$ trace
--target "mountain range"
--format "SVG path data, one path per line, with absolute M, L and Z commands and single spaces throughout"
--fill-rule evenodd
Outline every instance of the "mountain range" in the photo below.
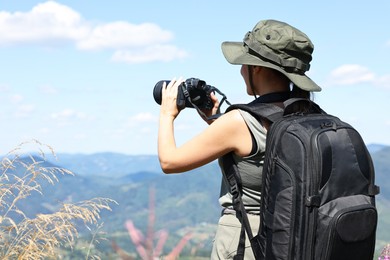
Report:
M 132 243 L 125 231 L 124 223 L 129 219 L 141 230 L 146 230 L 148 223 L 150 195 L 153 190 L 156 219 L 155 229 L 165 229 L 178 238 L 183 231 L 190 229 L 196 232 L 204 225 L 208 225 L 207 231 L 203 228 L 206 246 L 204 250 L 210 250 L 212 238 L 221 209 L 218 203 L 221 179 L 221 174 L 217 162 L 213 162 L 200 168 L 178 175 L 166 175 L 162 172 L 156 155 L 127 155 L 115 153 L 98 153 L 96 154 L 57 154 L 58 160 L 50 160 L 45 162 L 47 167 L 56 166 L 68 169 L 75 175 L 59 175 L 57 184 L 42 183 L 44 195 L 35 194 L 29 198 L 28 202 L 21 205 L 25 213 L 32 215 L 41 212 L 50 212 L 57 209 L 62 202 L 75 202 L 98 197 L 103 197 L 115 200 L 118 204 L 112 204 L 112 211 L 103 211 L 101 216 L 104 223 L 104 229 L 108 236 L 123 237 L 118 243 L 125 247 Z M 377 203 L 379 214 L 379 221 L 377 235 L 377 243 L 379 249 L 386 243 L 390 243 L 390 179 L 386 177 L 390 167 L 390 146 L 378 145 L 369 145 L 369 149 L 373 159 L 376 172 L 376 183 L 380 185 L 381 191 L 377 198 Z M 30 160 L 27 156 L 24 160 Z

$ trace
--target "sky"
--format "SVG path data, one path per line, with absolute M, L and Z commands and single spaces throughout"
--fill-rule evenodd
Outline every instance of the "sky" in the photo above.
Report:
M 246 103 L 254 98 L 247 96 L 239 65 L 231 65 L 225 60 L 221 51 L 221 42 L 226 41 L 241 41 L 259 20 L 274 19 L 286 22 L 306 33 L 314 44 L 313 60 L 308 75 L 322 87 L 322 92 L 315 94 L 315 101 L 327 112 L 335 115 L 354 126 L 361 134 L 366 143 L 390 145 L 390 0 L 370 1 L 333 0 L 325 1 L 239 1 L 214 0 L 160 1 L 145 0 L 141 1 L 120 0 L 46 1 L 26 0 L 20 1 L 0 0 L 0 119 L 1 125 L 0 154 L 5 154 L 22 142 L 35 140 L 51 146 L 57 153 L 87 153 L 114 152 L 132 155 L 147 154 L 157 154 L 157 139 L 159 108 L 153 97 L 153 88 L 158 81 L 171 79 L 175 77 L 199 78 L 223 92 L 231 103 Z M 176 141 L 179 146 L 207 126 L 194 109 L 188 108 L 181 112 L 175 123 Z

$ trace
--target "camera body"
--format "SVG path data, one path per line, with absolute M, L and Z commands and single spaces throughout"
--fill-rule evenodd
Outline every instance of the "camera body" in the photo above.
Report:
M 195 108 L 203 110 L 211 110 L 214 105 L 211 99 L 210 94 L 214 91 L 214 87 L 207 85 L 205 81 L 195 78 L 189 78 L 181 83 L 178 88 L 177 106 L 180 110 L 186 107 L 191 108 Z M 154 88 L 153 93 L 154 98 L 157 103 L 161 105 L 163 83 L 166 82 L 167 86 L 170 81 L 168 80 L 162 80 L 157 82 Z

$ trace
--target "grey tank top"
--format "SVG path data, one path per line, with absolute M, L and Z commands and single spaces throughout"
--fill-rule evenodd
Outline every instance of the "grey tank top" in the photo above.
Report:
M 240 113 L 254 137 L 257 147 L 256 151 L 250 155 L 245 157 L 241 157 L 234 154 L 234 159 L 236 163 L 242 180 L 243 190 L 243 194 L 242 199 L 247 212 L 253 214 L 259 214 L 260 212 L 261 191 L 262 183 L 262 171 L 264 159 L 266 140 L 266 130 L 259 121 L 247 112 L 239 109 Z M 219 200 L 220 205 L 226 209 L 233 209 L 232 202 L 232 197 L 230 192 L 230 188 L 227 181 L 223 178 L 221 190 L 221 196 Z M 223 171 L 223 167 L 219 168 Z

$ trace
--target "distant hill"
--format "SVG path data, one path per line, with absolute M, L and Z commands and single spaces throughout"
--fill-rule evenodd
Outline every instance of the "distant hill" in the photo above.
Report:
M 386 148 L 390 147 L 385 145 L 379 144 L 371 144 L 367 146 L 367 147 L 370 152 L 371 153 L 375 153 L 385 148 Z
M 113 153 L 99 153 L 90 155 L 76 154 L 58 154 L 58 161 L 50 161 L 45 163 L 49 166 L 58 166 L 66 168 L 74 172 L 75 176 L 59 176 L 59 183 L 55 185 L 44 184 L 44 196 L 37 194 L 33 196 L 29 202 L 21 205 L 30 215 L 39 212 L 49 212 L 56 209 L 61 202 L 78 201 L 99 197 L 106 197 L 116 200 L 120 205 L 113 205 L 113 212 L 102 212 L 102 219 L 105 231 L 110 234 L 122 233 L 127 239 L 125 244 L 131 244 L 124 228 L 125 221 L 131 219 L 139 229 L 146 230 L 149 208 L 149 192 L 152 186 L 155 190 L 156 220 L 155 229 L 164 228 L 175 234 L 181 230 L 190 227 L 200 227 L 206 223 L 216 226 L 221 209 L 218 203 L 221 179 L 221 174 L 217 163 L 213 162 L 198 169 L 178 175 L 166 175 L 161 172 L 157 156 L 153 155 L 132 156 Z M 381 188 L 381 193 L 378 197 L 378 207 L 380 216 L 377 239 L 379 245 L 390 242 L 390 181 L 388 174 L 390 167 L 390 147 L 374 145 L 370 149 L 376 171 L 376 180 Z M 214 229 L 209 228 L 207 232 L 213 233 Z M 211 239 L 206 247 L 211 247 Z
M 203 230 L 203 237 L 210 237 L 204 250 L 210 250 L 212 236 L 220 214 L 220 208 L 218 201 L 221 179 L 221 175 L 218 165 L 214 162 L 195 170 L 178 175 L 167 175 L 163 174 L 159 165 L 157 156 L 132 156 L 108 153 L 93 155 L 83 155 L 57 154 L 58 161 L 45 161 L 41 166 L 50 167 L 61 167 L 71 170 L 75 175 L 58 175 L 59 182 L 53 185 L 42 180 L 43 195 L 36 193 L 17 205 L 29 218 L 39 213 L 50 213 L 59 208 L 62 202 L 77 202 L 98 197 L 110 198 L 116 201 L 119 205 L 112 205 L 112 211 L 102 211 L 101 219 L 104 224 L 103 230 L 110 236 L 114 236 L 117 243 L 127 247 L 132 246 L 124 225 L 127 220 L 132 220 L 138 229 L 146 230 L 149 213 L 149 195 L 151 188 L 155 189 L 156 220 L 155 225 L 156 230 L 164 228 L 170 232 L 170 237 L 181 236 L 177 234 L 182 229 L 193 228 Z M 26 156 L 22 161 L 26 164 L 32 161 Z M 205 224 L 209 225 L 213 228 L 204 229 Z M 43 161 L 35 156 L 35 161 Z M 108 240 L 107 250 L 111 250 Z
M 377 206 L 379 214 L 379 218 L 377 230 L 377 250 L 381 249 L 388 243 L 390 243 L 390 181 L 389 177 L 390 171 L 390 146 L 378 145 L 369 146 L 370 151 L 373 159 L 376 176 L 376 184 L 380 186 L 380 193 L 377 197 Z
M 81 175 L 103 176 L 113 178 L 118 178 L 130 174 L 140 172 L 161 173 L 158 157 L 155 155 L 141 155 L 131 156 L 123 154 L 105 152 L 107 153 L 83 154 L 57 154 L 58 162 L 61 166 Z
M 379 198 L 382 198 L 390 201 L 390 180 L 389 176 L 390 172 L 390 147 L 388 147 L 390 146 L 384 147 L 376 152 L 371 153 L 374 164 L 374 166 L 376 174 L 376 182 L 380 187 L 380 193 Z

